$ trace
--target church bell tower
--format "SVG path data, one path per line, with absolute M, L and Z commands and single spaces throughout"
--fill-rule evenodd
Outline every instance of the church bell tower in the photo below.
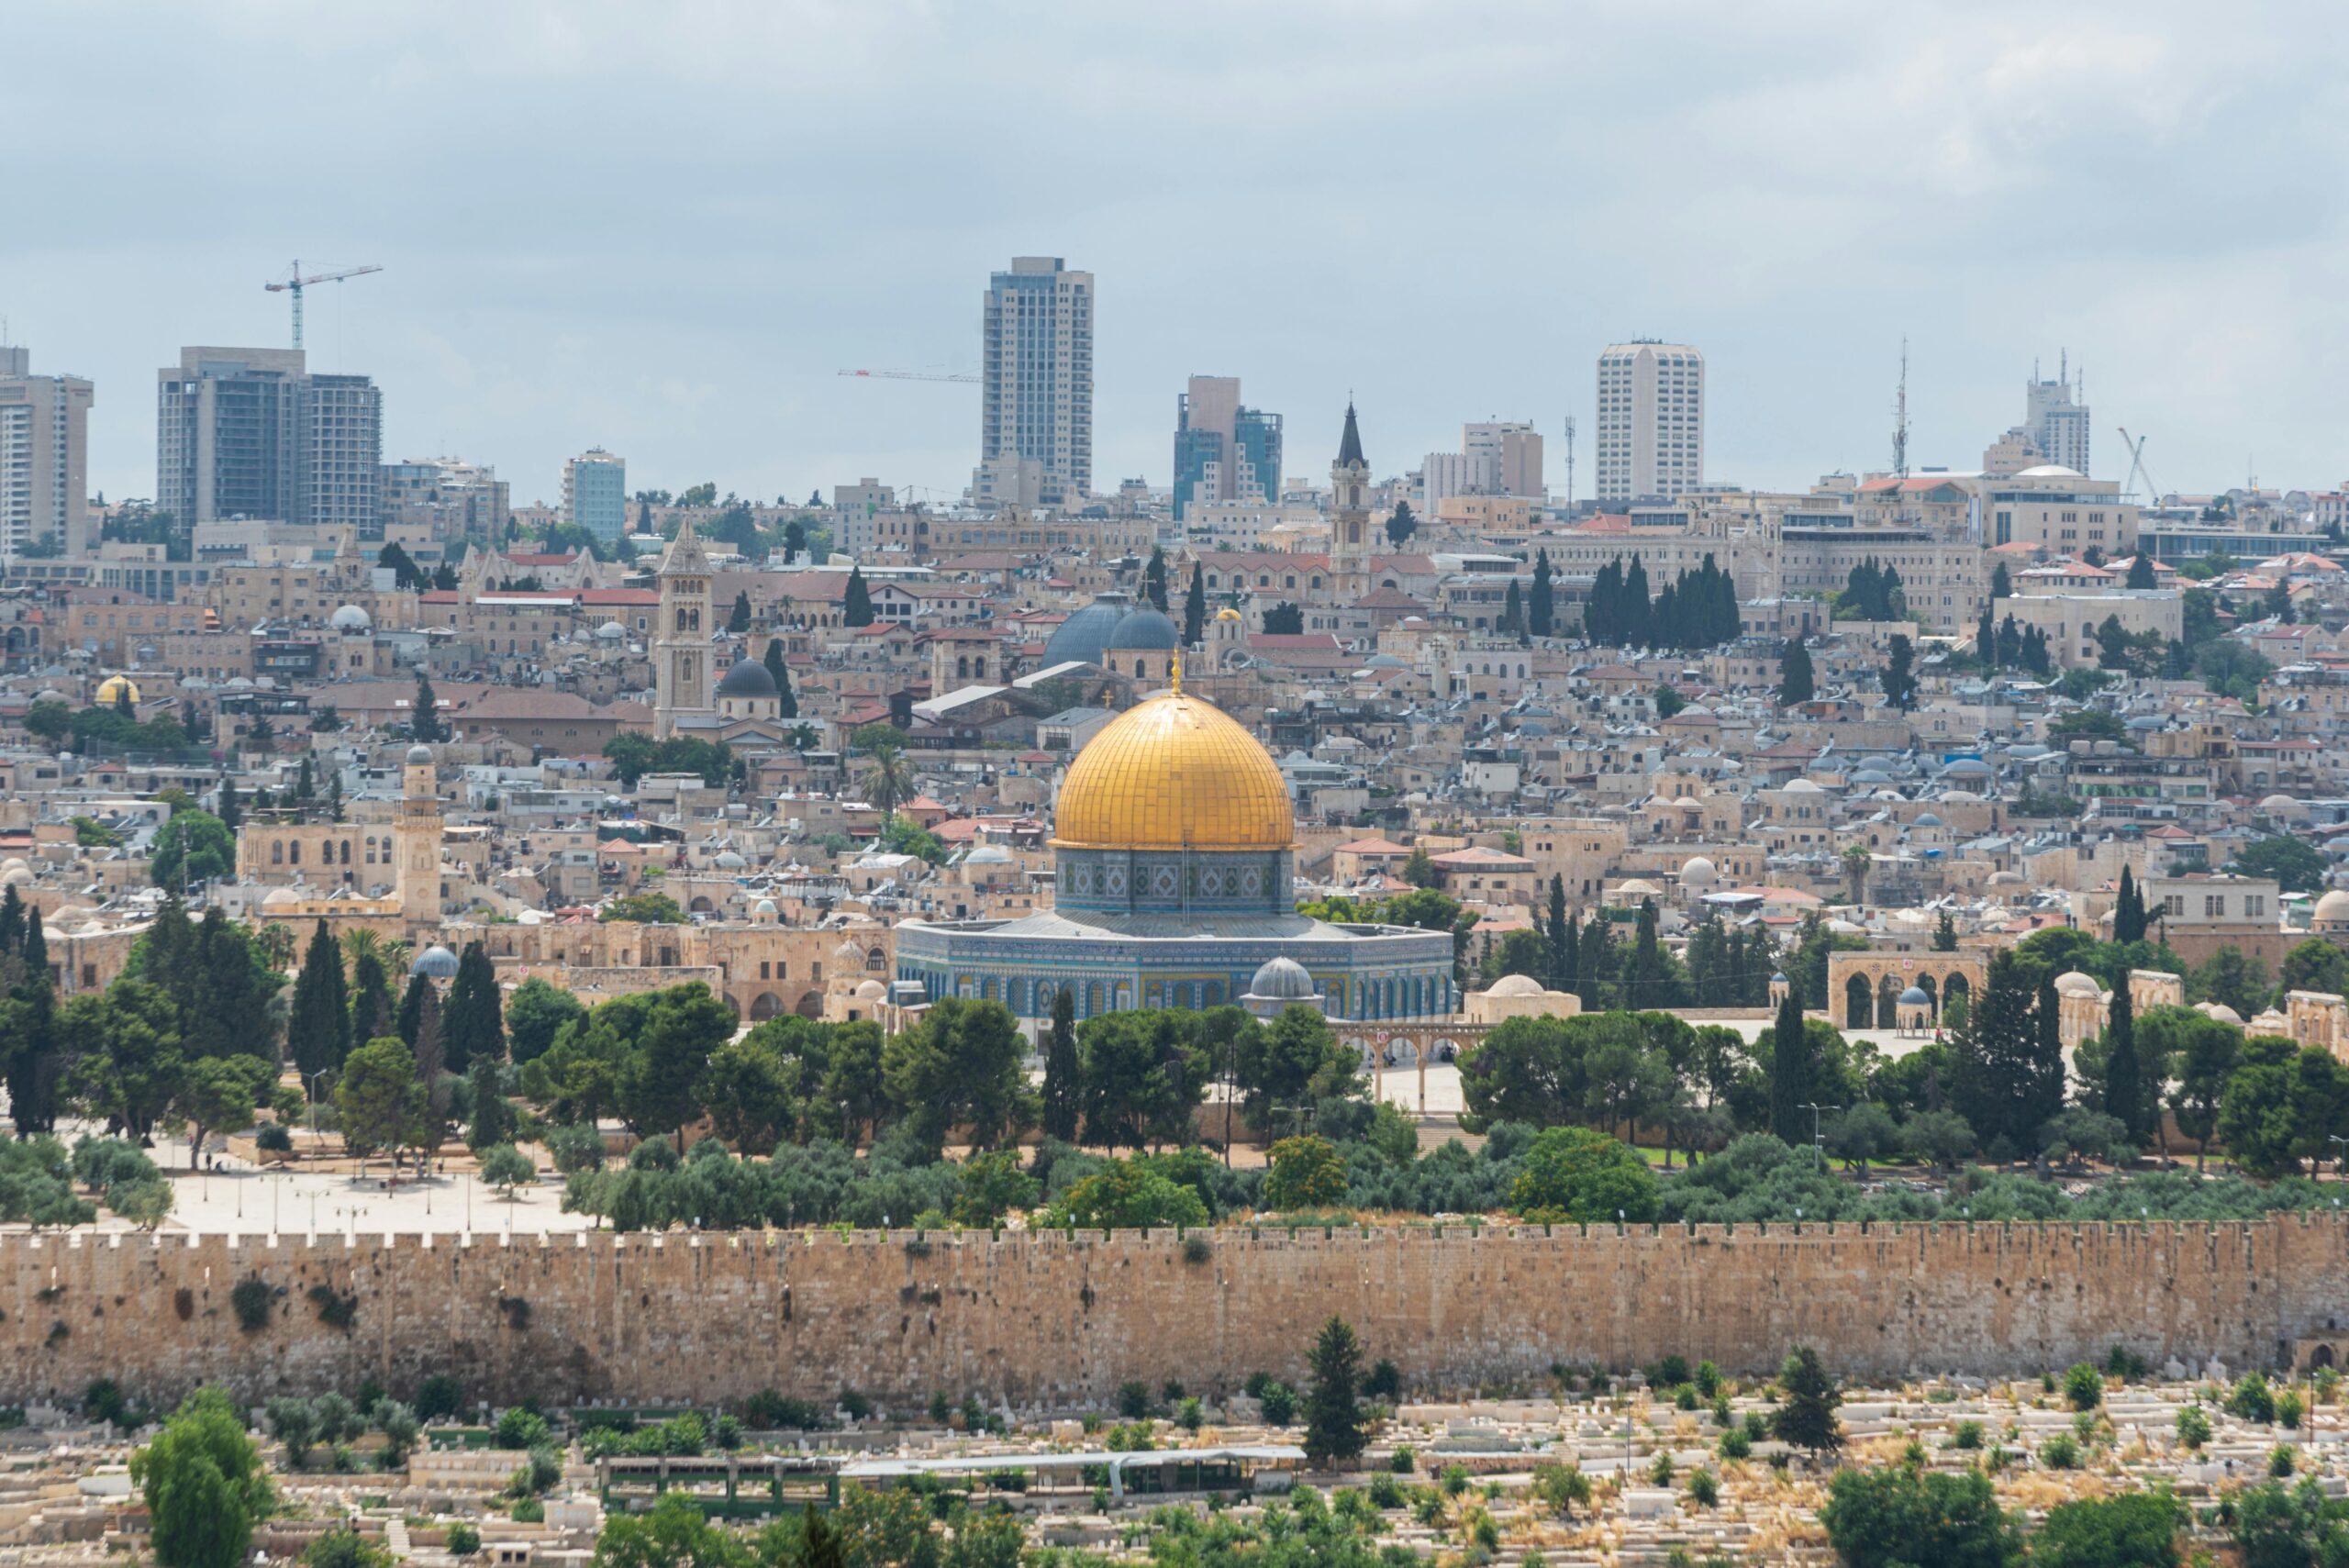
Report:
M 659 605 L 653 648 L 656 686 L 655 728 L 657 739 L 671 738 L 681 713 L 707 713 L 712 709 L 711 656 L 711 567 L 688 517 L 664 552 L 657 573 Z
M 1330 558 L 1332 577 L 1341 593 L 1366 593 L 1372 539 L 1369 502 L 1369 472 L 1361 443 L 1354 407 L 1350 401 L 1346 413 L 1340 450 L 1331 471 L 1331 543 Z

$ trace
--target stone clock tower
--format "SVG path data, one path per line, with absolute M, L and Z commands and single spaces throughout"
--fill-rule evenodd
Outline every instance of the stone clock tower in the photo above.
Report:
M 679 715 L 712 711 L 711 645 L 711 566 L 688 517 L 666 550 L 657 571 L 659 606 L 652 651 L 656 683 L 655 737 L 666 740 L 674 734 Z

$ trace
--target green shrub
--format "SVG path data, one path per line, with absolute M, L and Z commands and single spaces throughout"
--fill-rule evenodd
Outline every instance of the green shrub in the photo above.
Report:
M 2271 1452 L 2268 1464 L 2268 1473 L 2275 1478 L 2288 1478 L 2295 1472 L 2295 1452 L 2288 1445 L 2277 1445 Z
M 1955 1423 L 1951 1439 L 1951 1447 L 1964 1451 L 1979 1451 L 1983 1446 L 1985 1429 L 1981 1420 L 1965 1419 Z
M 2277 1396 L 2275 1402 L 2275 1424 L 2287 1429 L 2296 1429 L 2300 1427 L 2305 1412 L 2305 1407 L 2299 1393 L 2288 1387 Z
M 1725 1461 L 1742 1461 L 1749 1457 L 1753 1448 L 1753 1440 L 1743 1427 L 1733 1427 L 1722 1432 L 1717 1445 L 1718 1451 Z
M 1408 1445 L 1401 1445 L 1395 1448 L 1390 1454 L 1389 1467 L 1394 1473 L 1409 1473 L 1414 1471 L 1416 1463 L 1415 1451 Z
M 427 1377 L 418 1386 L 414 1408 L 419 1419 L 427 1421 L 452 1418 L 462 1412 L 464 1403 L 462 1385 L 452 1374 L 438 1373 Z
M 2228 1412 L 2243 1420 L 2270 1424 L 2276 1419 L 2276 1406 L 2272 1389 L 2262 1373 L 2253 1372 L 2245 1374 L 2236 1385 L 2225 1402 Z
M 2064 1393 L 2072 1408 L 2078 1411 L 2093 1410 L 2102 1403 L 2104 1388 L 2102 1373 L 2087 1362 L 2079 1362 L 2068 1369 L 2064 1377 Z
M 1700 1468 L 1691 1473 L 1687 1485 L 1690 1496 L 1700 1506 L 1709 1508 L 1715 1506 L 1719 1499 L 1719 1482 L 1711 1471 Z
M 472 1555 L 479 1551 L 481 1543 L 478 1529 L 469 1523 L 458 1522 L 448 1527 L 445 1539 L 445 1550 L 451 1555 L 462 1557 Z
M 2212 1435 L 2211 1422 L 2199 1406 L 2190 1405 L 2179 1411 L 2176 1424 L 2176 1434 L 2181 1445 L 2189 1451 L 2198 1451 L 2210 1441 Z
M 1267 1384 L 1259 1397 L 1264 1419 L 1270 1425 L 1283 1427 L 1290 1426 L 1295 1418 L 1297 1404 L 1297 1395 L 1290 1386 L 1275 1379 Z
M 1121 1418 L 1129 1421 L 1145 1418 L 1150 1414 L 1151 1396 L 1148 1385 L 1139 1380 L 1128 1380 L 1119 1385 L 1116 1397 L 1117 1409 Z
M 1194 1234 L 1185 1238 L 1181 1253 L 1186 1263 L 1204 1264 L 1210 1261 L 1212 1254 L 1212 1247 L 1208 1238 L 1202 1235 Z
M 1648 1470 L 1649 1478 L 1652 1485 L 1658 1487 L 1664 1487 L 1670 1485 L 1674 1473 L 1674 1463 L 1669 1451 L 1659 1451 L 1653 1457 Z
M 1363 1382 L 1362 1392 L 1367 1398 L 1390 1402 L 1397 1401 L 1402 1394 L 1399 1370 L 1392 1360 L 1381 1359 L 1374 1363 Z
M 1702 1397 L 1709 1401 L 1718 1398 L 1721 1393 L 1722 1376 L 1717 1365 L 1709 1360 L 1698 1362 L 1692 1373 L 1692 1381 Z
M 2081 1451 L 2077 1439 L 2067 1433 L 2060 1433 L 2045 1441 L 2039 1452 L 2039 1459 L 2049 1468 L 2058 1470 L 2073 1470 L 2080 1467 Z
M 1382 1510 L 1391 1510 L 1404 1507 L 1408 1500 L 1407 1489 L 1393 1473 L 1379 1473 L 1373 1476 L 1368 1486 L 1368 1496 L 1374 1506 Z
M 524 1407 L 515 1407 L 501 1412 L 495 1426 L 497 1447 L 509 1450 L 527 1450 L 551 1443 L 551 1430 L 544 1418 L 536 1411 Z
M 270 1320 L 273 1294 L 268 1284 L 256 1275 L 250 1275 L 234 1285 L 230 1293 L 232 1311 L 240 1329 L 249 1333 L 257 1332 L 266 1328 Z

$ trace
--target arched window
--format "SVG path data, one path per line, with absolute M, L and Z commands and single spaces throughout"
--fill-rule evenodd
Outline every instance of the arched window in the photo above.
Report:
M 284 842 L 273 840 L 271 846 L 271 862 L 273 865 L 282 865 L 284 862 Z
M 301 862 L 301 843 L 296 840 L 291 842 L 288 847 L 289 854 L 288 864 L 298 866 Z

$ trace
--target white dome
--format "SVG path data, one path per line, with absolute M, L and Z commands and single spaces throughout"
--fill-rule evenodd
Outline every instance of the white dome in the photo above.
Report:
M 718 853 L 714 859 L 714 863 L 718 868 L 732 870 L 744 868 L 748 863 L 745 857 L 735 851 L 729 850 Z
M 1488 990 L 1488 995 L 1512 997 L 1542 995 L 1546 993 L 1540 983 L 1521 973 L 1511 973 L 1497 980 Z
M 279 907 L 301 903 L 301 896 L 294 888 L 282 886 L 272 891 L 262 898 L 263 908 Z
M 372 619 L 366 610 L 355 605 L 344 605 L 332 613 L 328 625 L 336 631 L 350 634 L 366 633 L 372 630 Z
M 29 885 L 35 881 L 35 875 L 23 861 L 12 861 L 4 868 L 0 868 L 0 884 L 12 885 Z
M 2076 478 L 2084 477 L 2077 470 L 2059 464 L 2049 463 L 2033 466 L 2021 471 L 2014 477 L 2048 478 Z
M 854 994 L 860 1000 L 875 1001 L 886 999 L 887 987 L 879 980 L 866 980 L 856 986 Z
M 1634 896 L 1659 896 L 1663 890 L 1653 883 L 1642 879 L 1630 879 L 1620 884 L 1617 891 L 1620 895 Z
M 2280 794 L 2275 794 L 2262 799 L 2256 807 L 2260 813 L 2274 817 L 2285 817 L 2296 820 L 2306 820 L 2310 814 L 2306 803 Z
M 1695 855 L 1683 863 L 1679 875 L 1681 883 L 1685 885 L 1710 885 L 1719 880 L 1718 869 L 1709 858 Z
M 2320 924 L 2349 924 L 2349 892 L 2336 889 L 2326 893 L 2316 902 L 2312 916 L 2313 921 Z
M 2102 996 L 2103 989 L 2097 980 L 2078 971 L 2071 971 L 2058 976 L 2054 984 L 2060 995 Z
M 2198 1009 L 2215 1020 L 2239 1027 L 2243 1023 L 2241 1016 L 2224 1003 L 2207 1002 L 2197 1006 Z
M 1839 935 L 1865 936 L 1867 928 L 1854 922 L 1835 917 L 1826 922 L 1826 929 L 1831 933 Z
M 981 845 L 972 850 L 965 857 L 964 864 L 984 864 L 1010 863 L 1013 858 L 1009 851 L 997 845 Z
M 599 640 L 616 641 L 624 639 L 626 635 L 626 628 L 618 621 L 607 621 L 596 628 L 594 634 Z
M 1784 793 L 1816 794 L 1824 793 L 1820 785 L 1806 778 L 1798 778 L 1784 786 Z
M 405 761 L 406 765 L 427 765 L 433 762 L 433 754 L 429 746 L 421 743 L 410 746 L 406 754 Z
M 777 906 L 773 898 L 763 898 L 754 906 L 752 914 L 762 916 L 773 916 L 778 913 Z

